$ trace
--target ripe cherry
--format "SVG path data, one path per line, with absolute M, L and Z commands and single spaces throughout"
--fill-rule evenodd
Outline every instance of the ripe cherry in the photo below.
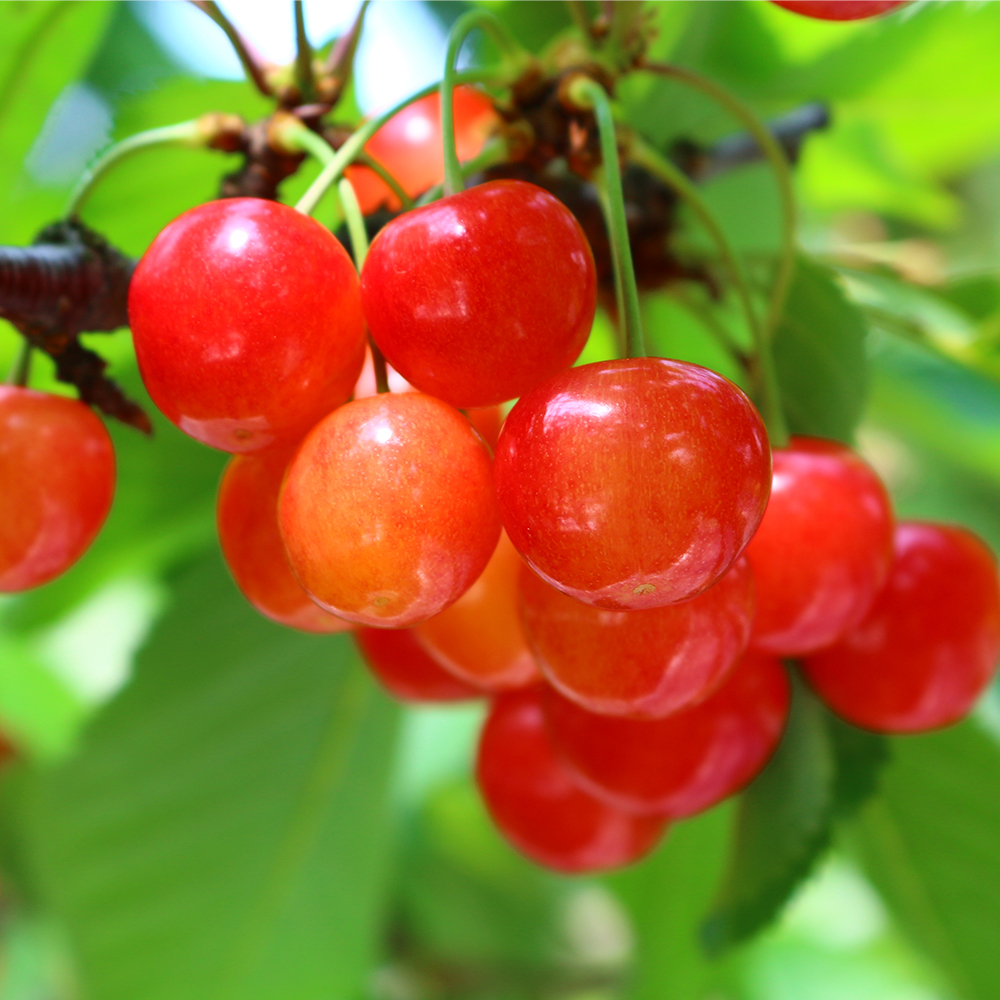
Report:
M 0 548 L 0 592 L 18 592 L 46 583 L 69 568 L 90 546 L 108 515 L 114 495 L 116 469 L 112 443 L 104 424 L 87 406 L 77 400 L 5 384 L 0 387 Z
M 564 695 L 592 712 L 645 718 L 665 716 L 701 701 L 717 688 L 747 647 L 754 607 L 753 577 L 746 560 L 741 558 L 716 585 L 692 600 L 678 604 L 639 611 L 607 610 L 584 604 L 552 588 L 525 567 L 521 573 L 522 611 L 528 640 L 545 678 Z
M 541 685 L 500 695 L 494 702 L 481 735 L 477 764 L 477 779 L 481 794 L 495 823 L 512 844 L 537 863 L 565 872 L 586 872 L 615 868 L 635 861 L 653 848 L 664 832 L 665 821 L 658 817 L 632 815 L 602 802 L 581 788 L 554 750 L 546 732 Z
M 494 181 L 453 195 L 395 218 L 374 239 L 361 278 L 363 309 L 370 331 L 391 365 L 415 386 L 460 408 L 490 406 L 518 396 L 574 362 L 588 338 L 596 306 L 596 274 L 590 247 L 576 219 L 560 201 L 540 188 L 522 181 Z
M 890 499 L 876 473 L 852 450 L 835 442 L 813 438 L 793 438 L 788 447 L 774 450 L 771 498 L 760 526 L 746 550 L 757 584 L 757 609 L 750 643 L 756 647 L 785 657 L 806 654 L 830 645 L 861 621 L 887 578 L 892 559 L 893 518 Z
M 522 556 L 543 579 L 579 600 L 605 608 L 644 609 L 693 598 L 717 581 L 744 549 L 760 522 L 771 488 L 770 452 L 765 429 L 753 404 L 731 381 L 700 366 L 655 357 L 583 365 L 559 374 L 520 399 L 505 420 L 496 451 L 495 472 L 503 525 Z
M 919 732 L 951 724 L 965 716 L 995 674 L 1000 650 L 1000 588 L 994 556 L 978 537 L 959 527 L 906 521 L 896 528 L 894 560 L 887 583 L 863 621 L 837 644 L 804 660 L 804 672 L 815 691 L 833 710 L 858 726 L 888 733 Z
M 537 666 L 526 641 L 520 621 L 518 579 L 523 563 L 505 533 L 501 532 L 500 540 L 484 571 L 473 585 L 449 608 L 415 628 L 412 634 L 434 659 L 457 677 L 483 689 L 493 691 L 522 686 L 541 680 Z
M 793 12 L 816 19 L 836 21 L 851 21 L 871 18 L 904 6 L 910 0 L 772 0 L 776 5 Z
M 278 497 L 284 473 L 293 453 L 291 449 L 268 449 L 263 452 L 235 457 L 228 464 L 220 485 L 217 506 L 217 527 L 223 554 L 237 585 L 250 603 L 264 615 L 281 624 L 310 632 L 331 633 L 349 630 L 352 624 L 329 613 L 318 606 L 301 587 L 291 571 L 278 528 L 277 515 Z
M 289 468 L 279 503 L 279 525 L 293 571 L 306 591 L 324 608 L 358 624 L 400 627 L 416 624 L 443 610 L 464 593 L 484 569 L 496 545 L 500 530 L 489 453 L 464 415 L 438 399 L 418 393 L 380 395 L 350 402 L 325 418 L 305 438 Z
M 129 290 L 129 315 L 141 374 L 155 404 L 182 430 L 206 444 L 235 453 L 255 451 L 279 440 L 295 440 L 351 394 L 363 361 L 365 335 L 356 273 L 349 256 L 331 233 L 314 220 L 280 203 L 253 198 L 235 198 L 199 205 L 174 220 L 157 236 L 137 267 Z
M 381 127 L 365 146 L 365 151 L 392 174 L 409 196 L 415 197 L 444 180 L 444 172 L 440 94 L 436 92 L 411 104 Z M 499 120 L 488 96 L 471 87 L 459 86 L 453 92 L 456 151 L 460 161 L 472 159 L 479 153 L 486 139 Z M 394 212 L 401 208 L 401 202 L 380 177 L 367 166 L 348 166 L 346 173 L 354 188 L 363 213 L 369 214 L 384 204 Z
M 777 746 L 788 714 L 790 695 L 789 682 L 779 659 L 751 651 L 745 655 L 715 693 L 698 705 L 661 719 L 646 720 L 619 718 L 588 712 L 550 688 L 544 705 L 552 743 L 586 789 L 609 804 L 631 812 L 680 818 L 702 812 L 741 789 L 761 770 Z
M 421 648 L 410 629 L 392 629 L 362 628 L 353 633 L 355 641 L 376 678 L 389 693 L 401 701 L 414 702 L 449 702 L 480 697 L 482 692 L 466 684 L 442 668 Z

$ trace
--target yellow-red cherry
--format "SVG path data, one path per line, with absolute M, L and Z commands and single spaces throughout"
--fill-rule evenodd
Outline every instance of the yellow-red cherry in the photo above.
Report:
M 554 586 L 581 601 L 605 608 L 646 609 L 686 600 L 704 591 L 723 575 L 745 548 L 763 516 L 771 485 L 770 447 L 760 415 L 745 394 L 728 379 L 700 366 L 659 358 L 637 358 L 579 366 L 553 377 L 520 399 L 504 421 L 495 455 L 495 477 L 504 526 L 516 548 L 537 573 Z
M 81 401 L 16 386 L 4 385 L 0 387 L 0 561 L 0 593 L 17 592 L 44 584 L 68 569 L 83 554 L 95 538 L 109 513 L 115 490 L 116 467 L 112 442 L 102 421 Z
M 582 784 L 597 797 L 629 812 L 682 818 L 701 812 L 740 790 L 761 770 L 778 745 L 789 710 L 790 686 L 781 661 L 767 654 L 751 651 L 740 659 L 718 690 L 700 704 L 661 719 L 629 719 L 591 713 L 549 688 L 545 704 L 549 733 L 554 746 Z
M 419 393 L 384 394 L 352 401 L 327 416 L 306 436 L 289 468 L 279 502 L 279 525 L 292 569 L 302 586 L 323 608 L 362 625 L 400 627 L 418 624 L 452 604 L 473 584 L 488 562 L 500 534 L 490 456 L 478 433 L 460 412 L 438 399 Z
M 217 503 L 217 528 L 223 554 L 236 583 L 249 602 L 260 612 L 278 623 L 309 632 L 334 633 L 352 629 L 352 624 L 320 608 L 303 589 L 291 571 L 280 534 L 277 519 L 278 498 L 283 476 L 293 453 L 291 449 L 270 449 L 251 455 L 235 456 L 228 464 L 221 481 Z
M 502 694 L 495 699 L 481 735 L 476 772 L 480 792 L 496 825 L 513 845 L 537 863 L 560 871 L 581 873 L 617 868 L 639 859 L 657 844 L 666 827 L 664 818 L 634 815 L 606 804 L 583 789 L 554 750 L 545 727 L 542 685 Z
M 564 695 L 592 712 L 641 718 L 661 717 L 686 708 L 708 697 L 722 682 L 747 647 L 754 607 L 753 576 L 745 559 L 740 559 L 712 588 L 688 602 L 638 611 L 600 609 L 581 603 L 546 584 L 526 567 L 521 572 L 522 613 L 529 644 L 547 681 Z
M 225 451 L 242 454 L 301 437 L 313 424 L 350 396 L 363 362 L 365 338 L 357 275 L 347 253 L 333 235 L 316 221 L 280 203 L 254 198 L 235 198 L 201 204 L 178 217 L 157 236 L 137 266 L 129 290 L 129 315 L 140 371 L 152 399 L 170 420 L 195 439 Z
M 746 551 L 757 584 L 757 607 L 751 638 L 752 646 L 781 656 L 799 656 L 828 646 L 861 621 L 885 582 L 892 561 L 894 521 L 891 502 L 878 476 L 854 451 L 836 442 L 817 438 L 794 437 L 786 448 L 774 449 L 772 489 L 765 515 Z
M 896 527 L 894 559 L 887 583 L 862 622 L 836 644 L 805 659 L 802 669 L 815 691 L 834 711 L 860 727 L 888 733 L 920 732 L 948 725 L 965 717 L 995 675 L 1000 654 L 1000 587 L 994 555 L 977 536 L 958 526 L 904 521 Z
M 596 274 L 592 253 L 578 221 L 558 199 L 537 186 L 521 181 L 492 181 L 399 216 L 382 229 L 373 242 L 361 273 L 363 311 L 370 331 L 389 363 L 413 385 L 460 408 L 490 406 L 518 396 L 575 361 L 589 336 L 596 305 Z

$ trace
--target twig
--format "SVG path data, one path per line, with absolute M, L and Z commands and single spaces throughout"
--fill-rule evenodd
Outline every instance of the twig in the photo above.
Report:
M 188 0 L 195 6 L 204 12 L 223 30 L 233 47 L 246 73 L 262 95 L 269 97 L 276 96 L 265 75 L 264 64 L 213 0 Z

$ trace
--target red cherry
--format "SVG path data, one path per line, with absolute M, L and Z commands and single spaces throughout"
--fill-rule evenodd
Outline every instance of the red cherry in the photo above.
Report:
M 494 701 L 480 738 L 476 775 L 481 793 L 495 823 L 512 844 L 539 864 L 566 872 L 590 872 L 623 866 L 642 857 L 660 840 L 666 824 L 661 817 L 636 816 L 607 805 L 582 789 L 555 752 L 546 734 L 541 685 L 501 695 Z
M 88 548 L 100 530 L 111 507 L 115 488 L 115 459 L 112 443 L 104 424 L 87 406 L 76 400 L 14 386 L 0 385 L 0 570 L 0 592 L 19 592 L 45 583 L 67 570 Z
M 505 533 L 501 532 L 500 541 L 481 576 L 451 607 L 413 629 L 418 642 L 434 659 L 457 677 L 483 689 L 493 691 L 522 686 L 540 681 L 539 672 L 524 635 L 520 620 L 518 579 L 523 563 Z
M 817 19 L 836 21 L 850 21 L 871 18 L 903 6 L 910 0 L 771 0 L 778 6 L 793 12 Z
M 905 521 L 896 527 L 895 557 L 887 583 L 862 623 L 833 647 L 807 658 L 802 668 L 818 695 L 836 712 L 858 726 L 888 733 L 919 732 L 951 724 L 965 716 L 995 674 L 1000 651 L 1000 589 L 995 558 L 983 542 L 970 532 L 958 527 Z
M 757 584 L 757 608 L 750 643 L 756 647 L 782 656 L 796 656 L 827 647 L 862 620 L 886 580 L 892 560 L 893 516 L 889 497 L 875 472 L 855 452 L 835 442 L 812 438 L 793 438 L 788 447 L 774 450 L 771 498 L 761 524 L 746 551 Z
M 250 603 L 264 615 L 281 624 L 310 632 L 333 633 L 352 629 L 352 624 L 329 613 L 316 605 L 295 579 L 287 559 L 277 524 L 277 505 L 282 479 L 293 452 L 286 449 L 269 449 L 260 453 L 235 457 L 228 463 L 220 485 L 217 507 L 217 526 L 223 554 L 237 585 Z
M 466 684 L 443 669 L 419 646 L 410 629 L 389 629 L 363 628 L 354 632 L 354 638 L 368 665 L 378 680 L 389 693 L 401 701 L 414 702 L 447 702 L 481 697 L 482 692 Z
M 568 698 L 592 712 L 648 718 L 665 716 L 697 703 L 715 691 L 747 647 L 754 607 L 753 576 L 745 559 L 740 559 L 716 585 L 689 602 L 641 611 L 614 611 L 587 606 L 551 587 L 526 568 L 521 573 L 522 613 L 529 644 L 546 679 Z
M 374 240 L 362 272 L 362 302 L 369 329 L 388 360 L 411 384 L 458 407 L 484 407 L 512 399 L 574 362 L 587 340 L 596 307 L 596 274 L 590 247 L 576 219 L 560 201 L 536 186 L 518 180 L 485 183 L 397 217 Z
M 389 171 L 412 198 L 443 181 L 444 173 L 440 94 L 435 92 L 410 105 L 383 125 L 365 145 L 365 151 Z M 498 121 L 493 105 L 487 96 L 471 87 L 459 86 L 453 92 L 456 151 L 460 161 L 472 160 L 479 152 Z M 346 174 L 353 185 L 364 215 L 369 214 L 384 204 L 392 211 L 400 210 L 401 202 L 371 168 L 360 166 L 347 167 Z
M 485 567 L 497 543 L 500 528 L 493 487 L 491 460 L 480 438 L 463 415 L 440 400 L 418 393 L 380 395 L 353 401 L 330 414 L 308 434 L 289 468 L 279 503 L 279 525 L 293 571 L 304 588 L 322 607 L 358 624 L 400 627 L 420 623 L 450 605 L 470 587 Z
M 738 663 L 721 687 L 701 704 L 662 719 L 644 720 L 619 718 L 587 712 L 550 688 L 545 703 L 550 738 L 583 787 L 609 804 L 631 812 L 686 817 L 707 809 L 743 788 L 761 770 L 777 746 L 788 714 L 790 695 L 788 679 L 778 658 L 750 651 Z
M 236 198 L 199 205 L 177 218 L 158 235 L 138 265 L 129 288 L 129 316 L 142 377 L 156 405 L 182 430 L 206 444 L 235 453 L 257 451 L 280 439 L 294 440 L 350 395 L 363 361 L 365 335 L 356 274 L 349 256 L 333 235 L 312 219 L 280 203 L 250 198 Z
M 548 582 L 579 600 L 605 608 L 638 609 L 662 606 L 694 597 L 717 581 L 744 549 L 760 522 L 770 492 L 770 453 L 765 429 L 753 404 L 731 381 L 700 366 L 656 357 L 588 364 L 559 374 L 520 399 L 504 422 L 496 452 L 495 474 L 503 524 L 522 557 Z

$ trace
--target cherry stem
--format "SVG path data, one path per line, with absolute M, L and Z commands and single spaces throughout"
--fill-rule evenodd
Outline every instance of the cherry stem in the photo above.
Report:
M 695 185 L 680 169 L 642 140 L 636 137 L 630 150 L 631 158 L 667 184 L 685 201 L 711 236 L 729 272 L 741 303 L 754 344 L 753 373 L 760 393 L 763 415 L 773 446 L 782 446 L 787 442 L 788 432 L 780 400 L 780 392 L 774 367 L 770 342 L 765 328 L 757 317 L 747 276 L 741 260 L 734 251 L 722 227 Z
M 33 348 L 30 342 L 23 340 L 18 355 L 7 379 L 6 384 L 21 387 L 26 387 L 30 376 L 31 361 Z
M 507 144 L 500 136 L 490 140 L 477 156 L 463 164 L 461 170 L 463 179 L 468 177 L 498 163 L 506 162 L 509 157 L 509 149 Z M 417 204 L 421 206 L 432 202 L 440 198 L 443 193 L 443 184 L 438 184 L 426 191 L 418 200 Z
M 770 164 L 776 181 L 782 206 L 782 248 L 771 292 L 768 311 L 764 326 L 765 336 L 770 340 L 780 322 L 787 297 L 794 275 L 797 252 L 796 243 L 797 209 L 790 165 L 785 151 L 772 133 L 751 108 L 730 91 L 709 78 L 685 67 L 652 62 L 642 62 L 639 68 L 676 80 L 701 91 L 724 108 L 746 128 Z
M 344 169 L 358 158 L 368 140 L 387 122 L 411 104 L 426 97 L 438 89 L 438 84 L 433 84 L 411 95 L 381 115 L 362 124 L 346 141 L 327 164 L 300 199 L 294 208 L 304 214 L 311 214 L 329 187 L 339 179 Z M 459 74 L 456 78 L 456 82 L 479 82 L 490 79 L 489 75 L 477 72 Z
M 580 74 L 569 85 L 567 92 L 569 99 L 582 108 L 593 109 L 597 123 L 602 155 L 602 168 L 595 175 L 610 238 L 617 301 L 625 332 L 627 357 L 641 357 L 646 355 L 638 292 L 631 252 L 624 202 L 616 128 L 609 98 L 603 87 L 591 78 Z
M 262 62 L 213 0 L 190 0 L 194 5 L 205 13 L 223 30 L 233 47 L 247 75 L 263 96 L 274 97 L 274 92 L 267 80 Z
M 515 77 L 521 72 L 530 57 L 510 35 L 500 21 L 490 12 L 483 10 L 471 10 L 457 20 L 450 31 L 443 75 L 440 85 L 441 120 L 444 164 L 444 193 L 449 196 L 464 188 L 461 167 L 457 154 L 454 121 L 453 93 L 457 78 L 456 66 L 459 53 L 471 32 L 479 28 L 490 34 L 499 47 L 505 68 Z
M 153 146 L 176 144 L 196 148 L 207 146 L 213 137 L 206 130 L 204 122 L 210 116 L 137 133 L 110 147 L 82 174 L 71 192 L 64 215 L 68 218 L 78 215 L 96 185 L 111 168 L 134 153 Z
M 376 173 L 391 190 L 400 202 L 404 210 L 408 211 L 415 207 L 415 202 L 404 189 L 398 179 L 378 161 L 363 151 L 357 158 L 357 162 L 363 164 Z
M 301 98 L 303 102 L 308 102 L 313 100 L 315 96 L 315 83 L 313 71 L 313 50 L 308 38 L 305 23 L 303 0 L 294 0 L 293 4 L 296 32 L 296 44 L 295 75 Z

